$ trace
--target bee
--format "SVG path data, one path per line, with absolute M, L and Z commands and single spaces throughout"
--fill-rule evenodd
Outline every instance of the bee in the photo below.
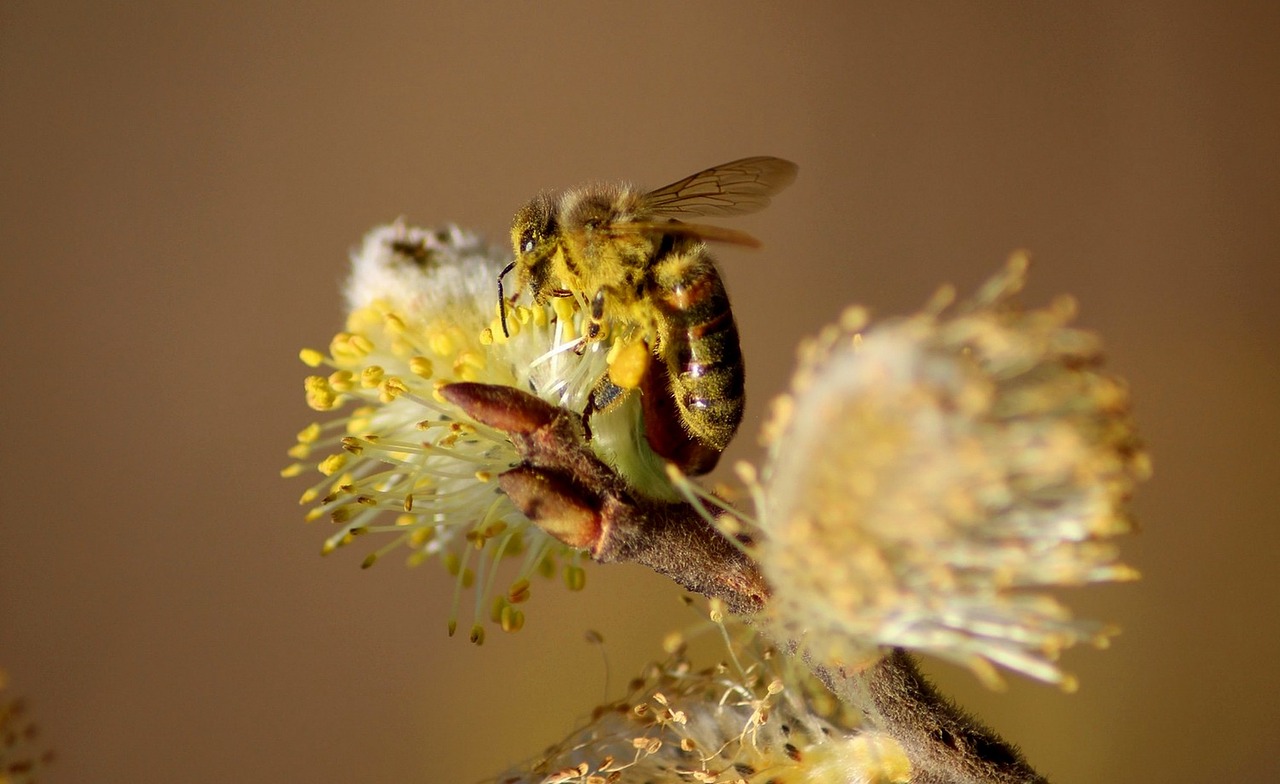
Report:
M 688 217 L 740 215 L 760 210 L 796 177 L 797 165 L 775 157 L 750 157 L 715 166 L 648 193 L 628 184 L 596 185 L 538 195 L 518 212 L 511 228 L 515 258 L 498 276 L 499 306 L 504 333 L 507 328 L 502 279 L 514 269 L 519 290 L 529 289 L 535 302 L 545 305 L 550 297 L 575 297 L 587 315 L 583 344 L 612 338 L 609 369 L 594 389 L 584 418 L 617 405 L 632 390 L 640 389 L 646 436 L 654 452 L 695 474 L 711 470 L 741 423 L 744 404 L 744 367 L 738 332 L 721 276 L 706 247 L 707 241 L 759 247 L 751 235 L 718 227 L 682 222 Z

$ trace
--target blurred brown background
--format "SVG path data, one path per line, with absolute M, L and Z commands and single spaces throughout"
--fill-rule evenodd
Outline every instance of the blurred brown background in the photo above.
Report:
M 946 688 L 1016 742 L 1056 782 L 1260 780 L 1280 779 L 1280 594 L 1276 577 L 1280 423 L 1277 137 L 1280 133 L 1280 13 L 1274 3 L 1220 4 L 742 4 L 112 3 L 0 3 L 0 242 L 4 362 L 0 586 L 0 659 L 61 757 L 47 781 L 474 782 L 562 736 L 605 692 L 604 662 L 582 632 L 602 631 L 614 690 L 658 651 L 661 633 L 694 621 L 664 582 L 636 568 L 592 569 L 583 595 L 537 584 L 525 631 L 475 647 L 444 635 L 451 585 L 438 567 L 358 569 L 364 546 L 319 559 L 323 523 L 305 527 L 295 501 L 303 483 L 277 478 L 294 433 L 308 421 L 296 351 L 335 332 L 347 251 L 371 225 L 401 216 L 422 224 L 456 221 L 503 241 L 511 213 L 538 189 L 605 177 L 658 185 L 737 156 L 772 153 L 801 163 L 801 179 L 766 212 L 732 224 L 764 239 L 764 251 L 721 253 L 750 365 L 748 434 L 787 379 L 796 342 L 857 301 L 884 315 L 916 308 L 943 281 L 971 289 L 1019 246 L 1034 251 L 1030 303 L 1067 291 L 1081 300 L 1081 323 L 1105 335 L 1113 368 L 1128 377 L 1157 471 L 1137 501 L 1145 531 L 1125 545 L 1144 582 L 1076 592 L 1074 607 L 1125 627 L 1112 650 L 1068 656 L 1083 685 L 1074 696 L 1017 679 L 1006 693 L 987 693 L 968 674 L 937 667 Z M 741 438 L 732 457 L 757 456 L 751 437 Z

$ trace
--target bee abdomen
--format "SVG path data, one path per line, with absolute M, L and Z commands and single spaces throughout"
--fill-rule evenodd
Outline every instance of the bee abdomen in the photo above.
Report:
M 693 436 L 715 450 L 723 450 L 734 436 L 742 418 L 744 407 L 744 370 L 738 332 L 721 278 L 709 260 L 700 254 L 698 260 L 676 259 L 666 265 L 668 274 L 659 279 L 661 289 L 655 299 L 664 321 L 660 349 L 670 376 L 671 390 L 685 426 Z

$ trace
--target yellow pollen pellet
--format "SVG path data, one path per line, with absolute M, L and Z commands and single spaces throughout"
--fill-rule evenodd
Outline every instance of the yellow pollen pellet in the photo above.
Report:
M 422 356 L 412 356 L 409 361 L 409 366 L 412 373 L 422 378 L 430 378 L 433 373 L 433 366 L 431 360 Z
M 316 349 L 304 348 L 299 353 L 300 360 L 309 367 L 317 367 L 323 363 L 325 358 L 324 354 Z
M 650 364 L 651 355 L 647 345 L 642 341 L 635 341 L 623 344 L 615 356 L 610 359 L 609 370 L 609 377 L 612 382 L 623 389 L 634 389 L 638 387 Z M 615 342 L 614 349 L 621 344 Z
M 362 387 L 368 389 L 376 388 L 381 382 L 385 374 L 383 368 L 377 365 L 372 365 L 367 367 L 362 371 L 360 382 Z
M 321 473 L 326 476 L 330 476 L 342 469 L 345 465 L 347 461 L 347 455 L 344 453 L 336 453 L 326 458 L 319 464 L 318 468 Z

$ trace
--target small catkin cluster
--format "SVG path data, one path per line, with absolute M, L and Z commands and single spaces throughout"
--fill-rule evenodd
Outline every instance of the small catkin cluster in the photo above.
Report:
M 596 708 L 589 723 L 527 764 L 498 778 L 494 784 L 612 784 L 616 782 L 734 784 L 769 782 L 776 784 L 890 784 L 909 781 L 911 766 L 900 746 L 887 735 L 856 726 L 858 721 L 832 701 L 830 696 L 782 658 L 753 641 L 738 647 L 734 663 L 696 670 L 680 651 L 662 663 L 649 665 L 621 701 Z
M 854 310 L 805 347 L 790 392 L 778 400 L 765 436 L 771 453 L 764 472 L 759 561 L 774 591 L 767 614 L 775 629 L 822 661 L 857 668 L 891 645 L 933 653 L 967 665 L 988 683 L 999 684 L 995 664 L 1071 689 L 1075 682 L 1056 666 L 1057 652 L 1082 640 L 1102 646 L 1115 630 L 1077 620 L 1045 588 L 1136 578 L 1136 572 L 1119 562 L 1113 538 L 1132 529 L 1127 505 L 1135 483 L 1150 474 L 1149 462 L 1136 436 L 1124 383 L 1102 371 L 1099 342 L 1093 334 L 1069 327 L 1075 305 L 1065 298 L 1042 309 L 1024 310 L 1011 300 L 1024 282 L 1026 259 L 1018 255 L 971 300 L 952 306 L 949 292 L 942 292 L 921 314 L 868 326 L 864 313 Z

